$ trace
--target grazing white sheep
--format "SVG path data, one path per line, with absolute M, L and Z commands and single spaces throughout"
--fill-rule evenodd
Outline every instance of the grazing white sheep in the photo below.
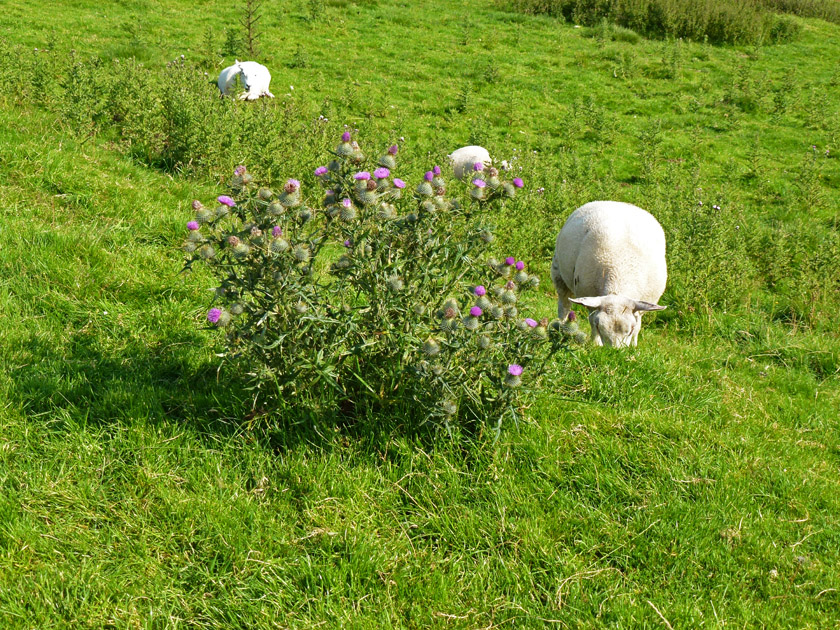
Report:
M 454 151 L 447 156 L 452 164 L 454 172 L 454 176 L 459 179 L 469 175 L 473 172 L 474 164 L 479 162 L 486 166 L 491 166 L 492 160 L 487 150 L 479 146 L 465 146 Z
M 583 205 L 572 213 L 558 235 L 551 270 L 551 277 L 558 294 L 558 316 L 564 320 L 571 309 L 571 301 L 589 308 L 592 340 L 597 344 L 617 347 L 636 346 L 643 312 L 665 309 L 656 303 L 665 289 L 667 274 L 665 255 L 666 243 L 662 227 L 651 214 L 631 204 L 611 201 L 595 201 Z
M 228 95 L 235 86 L 238 76 L 246 91 L 238 97 L 243 100 L 256 100 L 262 96 L 275 97 L 269 90 L 271 76 L 267 68 L 261 64 L 251 61 L 240 62 L 236 60 L 234 64 L 222 70 L 218 79 L 218 86 L 222 95 Z

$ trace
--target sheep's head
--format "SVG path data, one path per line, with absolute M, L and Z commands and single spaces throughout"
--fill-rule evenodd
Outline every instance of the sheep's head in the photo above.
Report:
M 590 311 L 589 318 L 592 340 L 597 345 L 604 345 L 620 348 L 635 344 L 641 324 L 641 314 L 646 311 L 664 310 L 664 306 L 647 302 L 635 300 L 619 295 L 605 295 L 607 296 L 574 298 L 569 301 L 583 305 Z

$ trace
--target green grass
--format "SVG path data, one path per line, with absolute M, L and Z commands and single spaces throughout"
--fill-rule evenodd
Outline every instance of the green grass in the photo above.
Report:
M 840 55 L 840 26 L 801 18 L 802 37 L 792 43 L 755 49 L 594 38 L 552 19 L 508 14 L 482 4 L 430 0 L 425 3 L 326 3 L 311 20 L 309 3 L 265 3 L 263 45 L 278 99 L 264 107 L 293 112 L 303 126 L 323 115 L 331 120 L 303 150 L 276 140 L 277 179 L 296 175 L 348 123 L 372 146 L 404 136 L 400 157 L 408 175 L 417 175 L 455 147 L 476 141 L 525 165 L 527 216 L 500 216 L 500 250 L 518 253 L 543 279 L 536 307 L 547 316 L 555 308 L 547 275 L 554 235 L 573 208 L 597 197 L 636 202 L 660 217 L 669 239 L 669 310 L 646 322 L 639 349 L 621 353 L 590 349 L 560 358 L 520 425 L 470 440 L 418 433 L 395 418 L 252 418 L 250 396 L 237 370 L 217 369 L 222 340 L 200 324 L 213 281 L 200 273 L 182 276 L 180 246 L 191 198 L 216 195 L 218 180 L 245 155 L 260 160 L 260 138 L 213 152 L 200 169 L 157 168 L 132 148 L 117 121 L 102 119 L 78 134 L 60 90 L 39 101 L 29 74 L 0 100 L 0 628 L 448 627 L 836 627 L 840 592 L 839 408 L 840 118 L 835 61 Z M 8 2 L 0 24 L 11 45 L 106 57 L 136 55 L 156 87 L 165 77 L 164 64 L 182 54 L 200 61 L 206 26 L 213 26 L 217 48 L 236 14 L 231 3 L 96 3 Z M 246 119 L 244 106 L 224 115 Z M 4 56 L 0 74 L 14 75 Z

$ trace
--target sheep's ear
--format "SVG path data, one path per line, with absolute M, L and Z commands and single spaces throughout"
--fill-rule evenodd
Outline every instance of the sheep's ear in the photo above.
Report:
M 584 306 L 589 309 L 596 309 L 600 307 L 602 302 L 602 297 L 582 297 L 580 298 L 570 298 L 570 301 Z
M 634 311 L 655 311 L 663 310 L 667 307 L 660 305 L 642 301 L 635 301 Z

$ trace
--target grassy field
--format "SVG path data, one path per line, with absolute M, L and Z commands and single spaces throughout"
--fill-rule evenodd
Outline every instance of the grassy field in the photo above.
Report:
M 260 59 L 272 69 L 273 103 L 221 104 L 208 86 L 185 105 L 204 113 L 166 128 L 154 106 L 177 86 L 167 62 L 180 58 L 211 78 L 235 55 L 216 56 L 239 13 L 232 2 L 8 1 L 0 17 L 0 75 L 7 87 L 0 99 L 0 628 L 611 627 L 615 628 L 840 627 L 840 230 L 840 25 L 795 18 L 803 33 L 792 43 L 760 47 L 717 47 L 685 41 L 615 40 L 607 28 L 588 29 L 469 2 L 264 2 Z M 225 192 L 220 182 L 239 163 L 276 180 L 298 176 L 311 187 L 311 167 L 348 124 L 372 147 L 398 140 L 405 171 L 416 177 L 458 145 L 478 143 L 524 167 L 526 213 L 500 216 L 499 250 L 514 252 L 543 277 L 537 306 L 548 317 L 556 307 L 547 274 L 555 234 L 573 208 L 593 199 L 619 199 L 646 207 L 662 221 L 669 242 L 668 310 L 646 321 L 638 349 L 622 352 L 588 348 L 560 357 L 521 424 L 473 441 L 417 432 L 397 418 L 257 417 L 239 370 L 218 367 L 222 338 L 202 326 L 213 281 L 200 272 L 183 275 L 181 245 L 191 199 Z M 72 67 L 88 72 L 91 57 L 101 57 L 102 76 L 117 57 L 149 91 L 125 97 L 119 117 L 96 90 L 74 90 Z M 175 133 L 200 135 L 205 124 L 208 138 L 178 162 L 170 150 Z M 239 126 L 236 136 L 224 136 L 221 121 Z

